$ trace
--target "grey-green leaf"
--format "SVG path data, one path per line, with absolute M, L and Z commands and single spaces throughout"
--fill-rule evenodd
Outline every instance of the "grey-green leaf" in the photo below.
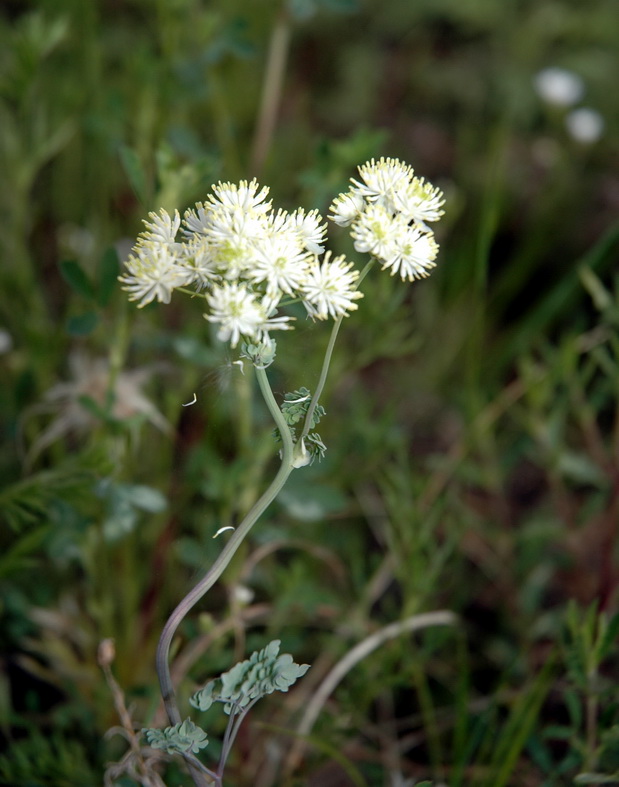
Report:
M 168 754 L 181 753 L 197 753 L 208 745 L 207 733 L 188 719 L 172 727 L 168 727 L 163 730 L 148 728 L 141 730 L 152 748 L 164 750 Z

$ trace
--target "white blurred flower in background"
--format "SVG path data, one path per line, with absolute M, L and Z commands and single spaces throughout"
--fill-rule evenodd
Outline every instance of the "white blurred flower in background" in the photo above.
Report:
M 142 388 L 157 370 L 157 365 L 119 372 L 115 379 L 111 380 L 109 365 L 106 359 L 94 359 L 76 351 L 69 358 L 71 380 L 57 383 L 46 392 L 41 403 L 31 408 L 27 415 L 48 414 L 56 415 L 49 425 L 38 435 L 29 452 L 28 459 L 30 463 L 44 450 L 58 440 L 72 434 L 85 434 L 97 426 L 101 421 L 92 409 L 88 407 L 88 401 L 104 412 L 107 408 L 108 395 L 112 396 L 110 415 L 120 421 L 136 416 L 141 416 L 163 432 L 170 435 L 174 428 L 143 392 Z
M 569 70 L 557 67 L 550 67 L 542 70 L 535 75 L 534 84 L 536 91 L 543 100 L 550 104 L 562 107 L 569 107 L 581 100 L 585 93 L 584 83 L 580 76 Z
M 603 118 L 600 113 L 590 108 L 582 107 L 572 111 L 566 116 L 565 122 L 568 132 L 572 138 L 581 143 L 586 144 L 591 144 L 599 140 L 604 130 L 605 123 Z
M 11 334 L 5 328 L 0 328 L 0 355 L 5 354 L 11 351 L 13 347 L 13 342 Z

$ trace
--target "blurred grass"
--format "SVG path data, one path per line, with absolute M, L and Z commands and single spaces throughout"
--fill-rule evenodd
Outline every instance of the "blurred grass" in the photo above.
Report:
M 259 708 L 230 766 L 230 784 L 349 784 L 360 776 L 370 785 L 410 784 L 422 777 L 455 785 L 558 785 L 614 778 L 619 766 L 613 675 L 619 656 L 615 642 L 600 653 L 588 643 L 593 624 L 566 611 L 571 600 L 600 622 L 617 611 L 619 491 L 617 205 L 619 23 L 614 0 L 588 2 L 460 0 L 366 3 L 325 0 L 200 2 L 196 0 L 6 0 L 0 13 L 0 329 L 2 333 L 0 544 L 2 653 L 0 782 L 15 785 L 102 784 L 105 763 L 126 753 L 123 739 L 102 737 L 119 721 L 95 656 L 101 638 L 116 639 L 115 671 L 139 727 L 162 722 L 153 670 L 154 646 L 167 612 L 219 551 L 211 534 L 246 511 L 272 469 L 271 424 L 252 400 L 251 382 L 233 375 L 231 361 L 192 306 L 132 309 L 114 284 L 117 267 L 148 210 L 182 208 L 204 197 L 212 181 L 260 176 L 279 205 L 325 208 L 363 161 L 375 155 L 400 156 L 447 192 L 439 266 L 429 281 L 402 288 L 373 271 L 364 301 L 343 330 L 326 396 L 326 461 L 297 475 L 201 609 L 184 627 L 185 659 L 177 662 L 182 694 L 276 636 L 298 661 L 315 665 L 286 701 Z M 312 745 L 295 771 L 286 762 L 287 741 L 271 727 L 293 729 L 299 709 L 342 655 L 375 630 L 397 619 L 438 608 L 454 609 L 463 619 L 459 631 L 433 631 L 392 641 L 356 666 L 337 689 L 312 734 Z M 548 65 L 573 69 L 586 82 L 585 102 L 604 116 L 604 135 L 592 145 L 577 143 L 565 130 L 563 109 L 544 105 L 532 88 L 535 73 Z M 259 172 L 252 152 L 272 32 L 278 20 L 290 29 L 288 60 L 274 135 Z M 277 392 L 314 385 L 323 347 L 301 326 L 281 340 L 273 376 Z M 595 655 L 595 680 L 582 681 L 573 670 L 575 654 Z M 333 228 L 332 247 L 354 256 L 347 237 Z M 168 785 L 184 783 L 177 766 L 161 764 Z M 109 783 L 136 784 L 125 774 Z M 195 390 L 199 404 L 183 410 Z

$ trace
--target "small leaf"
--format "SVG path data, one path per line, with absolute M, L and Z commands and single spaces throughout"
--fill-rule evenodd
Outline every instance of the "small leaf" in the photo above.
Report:
M 205 711 L 214 701 L 224 702 L 224 712 L 228 714 L 240 713 L 249 703 L 275 691 L 287 692 L 290 686 L 309 669 L 309 665 L 296 665 L 289 654 L 283 654 L 278 657 L 280 641 L 275 639 L 263 649 L 252 654 L 249 659 L 238 663 L 230 670 L 224 673 L 215 681 L 210 682 L 190 700 L 191 705 Z M 216 683 L 220 683 L 220 688 L 216 689 Z
M 60 261 L 60 271 L 64 279 L 74 291 L 87 299 L 94 300 L 94 289 L 87 275 L 77 261 L 73 260 Z
M 88 312 L 70 317 L 67 321 L 66 326 L 67 333 L 72 336 L 86 336 L 92 333 L 99 321 L 99 318 L 96 312 L 90 311 Z
M 209 709 L 215 700 L 213 693 L 215 686 L 215 681 L 210 681 L 199 691 L 192 696 L 189 701 L 192 706 L 201 711 L 205 711 Z
M 135 507 L 150 513 L 158 513 L 164 510 L 167 506 L 167 499 L 160 491 L 151 487 L 144 485 L 130 485 L 120 485 L 120 490 L 123 496 Z
M 208 745 L 207 734 L 188 718 L 186 720 L 172 727 L 168 727 L 163 730 L 148 728 L 142 730 L 150 747 L 162 750 L 169 754 L 180 753 L 197 753 Z

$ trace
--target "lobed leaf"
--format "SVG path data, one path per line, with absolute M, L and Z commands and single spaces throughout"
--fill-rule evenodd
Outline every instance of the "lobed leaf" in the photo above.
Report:
M 167 727 L 163 730 L 145 727 L 142 731 L 146 738 L 149 746 L 156 749 L 161 749 L 170 754 L 178 753 L 182 754 L 189 753 L 197 753 L 208 745 L 207 733 L 188 719 L 172 727 Z

